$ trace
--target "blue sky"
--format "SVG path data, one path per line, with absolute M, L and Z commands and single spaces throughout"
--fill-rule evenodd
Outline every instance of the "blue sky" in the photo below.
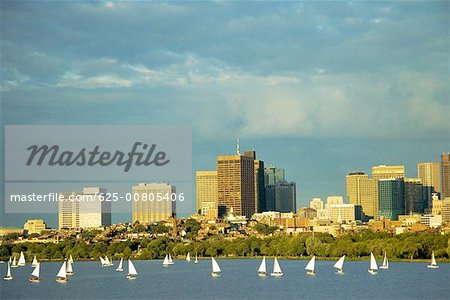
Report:
M 450 150 L 449 106 L 449 5 L 448 1 L 414 2 L 262 2 L 53 2 L 1 1 L 1 124 L 185 124 L 193 127 L 193 169 L 215 169 L 215 155 L 234 152 L 236 136 L 241 138 L 241 148 L 254 148 L 262 161 L 285 168 L 288 179 L 297 181 L 298 206 L 305 205 L 313 196 L 345 195 L 345 173 L 356 170 L 368 171 L 375 164 L 405 164 L 408 177 L 416 177 L 416 163 L 426 161 L 438 161 L 440 153 Z M 23 224 L 23 217 L 9 215 L 6 222 L 18 226 Z

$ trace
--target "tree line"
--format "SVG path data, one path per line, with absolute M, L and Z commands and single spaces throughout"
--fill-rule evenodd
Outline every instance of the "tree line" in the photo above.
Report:
M 86 231 L 81 240 L 73 238 L 55 243 L 28 242 L 16 243 L 10 240 L 4 240 L 0 248 L 0 259 L 4 261 L 14 255 L 18 256 L 22 250 L 29 262 L 34 256 L 41 260 L 62 260 L 72 255 L 75 260 L 95 260 L 106 255 L 116 260 L 122 257 L 136 259 L 162 259 L 169 252 L 176 256 L 184 256 L 188 253 L 202 257 L 216 256 L 227 257 L 243 257 L 274 256 L 295 258 L 314 255 L 323 258 L 334 258 L 344 255 L 350 258 L 359 258 L 366 257 L 372 252 L 377 256 L 381 256 L 386 252 L 391 259 L 428 259 L 434 250 L 436 258 L 448 259 L 450 255 L 450 234 L 443 235 L 438 233 L 408 233 L 392 236 L 386 233 L 378 233 L 367 230 L 362 232 L 335 237 L 328 234 L 303 234 L 296 236 L 284 234 L 261 237 L 251 237 L 231 239 L 223 236 L 212 236 L 203 241 L 175 238 L 170 238 L 166 236 L 123 241 L 106 238 L 102 240 L 93 242 L 89 239 L 96 235 Z

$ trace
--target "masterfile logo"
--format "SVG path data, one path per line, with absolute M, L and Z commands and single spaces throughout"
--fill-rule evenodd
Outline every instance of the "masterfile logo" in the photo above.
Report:
M 42 126 L 12 125 L 5 128 L 5 180 L 117 180 L 190 180 L 191 176 L 192 147 L 191 128 L 186 126 Z

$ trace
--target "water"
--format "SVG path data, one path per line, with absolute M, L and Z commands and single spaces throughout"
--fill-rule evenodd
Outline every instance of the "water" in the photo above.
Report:
M 117 260 L 114 267 L 101 268 L 99 262 L 75 262 L 74 267 L 75 274 L 71 277 L 68 283 L 62 284 L 55 282 L 56 275 L 62 263 L 41 263 L 41 283 L 31 283 L 27 280 L 32 271 L 30 264 L 25 267 L 12 269 L 14 279 L 8 282 L 1 280 L 0 287 L 0 299 L 32 298 L 36 299 L 73 298 L 96 299 L 119 298 L 186 299 L 321 299 L 450 299 L 450 264 L 440 264 L 440 269 L 428 269 L 425 263 L 390 263 L 390 270 L 380 270 L 376 276 L 367 273 L 368 261 L 347 261 L 344 266 L 345 275 L 336 275 L 332 266 L 334 261 L 316 261 L 316 276 L 309 276 L 305 274 L 306 261 L 284 260 L 279 261 L 285 275 L 279 278 L 269 277 L 261 278 L 256 275 L 261 260 L 237 260 L 217 259 L 223 274 L 218 278 L 211 278 L 211 260 L 202 260 L 197 264 L 178 261 L 168 268 L 162 268 L 162 261 L 133 261 L 139 274 L 136 280 L 126 280 L 127 264 L 124 263 L 124 272 L 116 272 Z M 6 273 L 6 264 L 0 264 L 1 277 Z M 273 259 L 268 259 L 268 271 L 273 269 Z

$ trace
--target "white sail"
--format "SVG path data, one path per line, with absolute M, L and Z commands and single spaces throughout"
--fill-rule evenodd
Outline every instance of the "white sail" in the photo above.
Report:
M 105 255 L 104 262 L 105 260 L 105 265 L 110 265 L 111 263 L 108 257 Z
M 104 260 L 105 259 L 100 256 L 99 259 L 100 257 L 100 261 L 103 267 L 106 263 L 106 261 Z
M 12 264 L 13 267 L 17 267 L 17 264 L 16 257 L 14 256 Z
M 21 252 L 20 257 L 17 265 L 20 266 L 25 266 L 26 263 L 24 255 L 22 251 Z
M 168 266 L 169 264 L 169 259 L 167 254 L 164 259 L 163 264 L 164 266 Z
M 118 266 L 116 270 L 123 270 L 123 258 L 121 258 Z
M 39 278 L 40 272 L 40 263 L 37 263 L 37 264 L 31 275 L 35 277 Z
M 437 264 L 437 263 L 435 259 L 434 250 L 432 253 L 431 264 L 432 266 L 436 266 Z
M 36 256 L 34 256 L 32 263 L 32 267 L 36 267 L 38 263 Z
M 72 274 L 73 272 L 73 270 L 72 265 L 70 261 L 67 261 L 67 265 L 66 270 L 67 272 L 65 273 Z
M 186 257 L 186 261 L 189 262 L 191 261 L 190 257 L 190 253 L 188 252 Z
M 258 270 L 258 273 L 266 273 L 266 260 L 264 256 L 263 259 Z
M 389 265 L 388 259 L 387 258 L 387 254 L 385 253 L 382 265 L 380 268 L 382 267 L 383 268 L 387 269 Z
M 313 256 L 305 268 L 308 271 L 310 271 L 314 272 L 315 270 L 315 256 Z
M 6 277 L 9 277 L 7 278 L 11 277 L 11 266 L 9 262 L 8 265 Z
M 195 262 L 196 263 L 198 263 L 198 257 L 196 253 Z
M 68 262 L 72 263 L 73 265 L 74 261 L 72 255 L 70 255 Z
M 276 257 L 275 256 L 274 263 L 273 273 L 282 273 L 281 267 L 280 266 Z
M 212 259 L 212 271 L 213 273 L 217 273 L 221 272 L 221 270 L 217 262 L 214 258 L 213 256 Z
M 9 264 L 13 263 L 12 262 L 12 257 L 10 257 L 8 261 Z
M 128 274 L 133 275 L 137 275 L 137 272 L 135 267 L 131 260 L 128 260 Z
M 343 256 L 335 263 L 333 267 L 339 270 L 343 270 L 343 267 L 345 259 L 345 255 Z
M 168 255 L 169 264 L 173 264 L 173 261 L 170 252 Z
M 378 270 L 378 268 L 377 263 L 374 256 L 372 252 L 371 253 L 370 264 L 370 268 L 368 269 L 373 270 Z
M 67 277 L 66 266 L 66 262 L 64 261 L 57 275 L 57 277 L 61 278 L 65 278 Z

